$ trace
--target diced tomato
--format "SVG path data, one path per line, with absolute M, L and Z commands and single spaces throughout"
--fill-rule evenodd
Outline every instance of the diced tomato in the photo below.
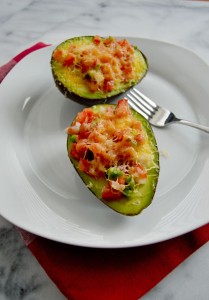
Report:
M 78 169 L 83 172 L 93 177 L 98 179 L 99 178 L 105 177 L 104 176 L 104 172 L 103 172 L 97 168 L 92 168 L 92 166 L 91 161 L 90 161 L 86 159 L 81 158 L 79 161 L 78 165 Z
M 121 199 L 122 198 L 122 194 L 121 192 L 114 189 L 108 184 L 109 185 L 104 186 L 103 190 L 102 191 L 102 197 L 104 200 L 111 201 L 117 201 Z
M 82 123 L 86 122 L 87 123 L 93 122 L 92 121 L 96 115 L 96 113 L 95 115 L 91 108 L 87 108 L 77 114 L 76 121 L 82 124 Z
M 142 123 L 139 121 L 133 120 L 131 124 L 131 127 L 134 128 L 134 129 L 140 131 L 138 132 L 142 131 Z
M 103 63 L 111 63 L 112 59 L 112 56 L 108 53 L 104 53 L 100 55 L 100 61 Z
M 80 123 L 81 124 L 85 122 L 86 118 L 86 113 L 84 110 L 80 112 L 78 112 L 76 119 L 76 121 Z
M 96 67 L 98 63 L 97 58 L 93 57 L 91 57 L 85 56 L 87 57 L 83 57 L 81 60 L 81 69 L 82 73 L 85 73 L 91 69 L 95 69 L 95 67 Z
M 95 81 L 90 81 L 86 84 L 88 84 L 89 89 L 91 92 L 95 92 L 99 90 L 99 86 L 97 82 Z
M 79 158 L 83 158 L 85 157 L 85 153 L 86 153 L 88 148 L 86 143 L 82 141 L 78 141 L 75 147 L 76 152 Z
M 75 55 L 71 53 L 70 52 L 64 60 L 63 65 L 63 66 L 67 66 L 66 67 L 73 65 L 73 63 L 75 59 Z
M 94 42 L 97 46 L 101 41 L 101 40 L 100 36 L 96 35 L 95 37 L 94 35 Z
M 123 140 L 123 133 L 119 131 L 116 131 L 113 137 L 113 141 L 115 142 L 119 142 Z
M 98 132 L 93 131 L 89 134 L 88 139 L 90 142 L 99 142 L 100 141 L 99 137 L 102 135 L 97 133 Z
M 105 46 L 108 46 L 116 41 L 115 40 L 113 37 L 109 37 L 105 39 L 103 43 L 104 43 Z
M 135 153 L 136 153 L 133 147 L 131 146 L 125 146 L 125 147 L 122 153 L 121 154 L 121 158 L 122 156 L 123 160 L 127 160 L 128 161 L 132 159 L 134 156 L 135 158 Z
M 120 48 L 119 47 L 115 49 L 115 51 L 114 55 L 119 58 L 123 57 L 124 53 L 124 51 Z
M 125 39 L 121 40 L 118 40 L 117 42 L 121 47 L 125 47 L 125 46 L 129 45 L 128 41 Z
M 85 121 L 89 123 L 92 122 L 92 121 L 95 117 L 96 115 L 92 110 L 91 108 L 88 108 L 84 109 L 84 111 L 86 115 L 87 120 Z
M 82 122 L 80 129 L 79 135 L 79 139 L 84 139 L 88 138 L 89 135 L 91 131 L 90 130 L 90 123 L 85 123 L 87 122 L 83 123 Z
M 146 177 L 147 179 L 147 172 L 145 168 L 140 164 L 138 164 L 137 167 L 140 174 L 140 177 L 145 179 Z
M 111 92 L 114 88 L 114 81 L 112 80 L 106 80 L 105 78 L 104 82 L 103 89 L 105 92 Z
M 59 62 L 63 62 L 63 54 L 61 50 L 60 49 L 56 49 L 53 54 L 53 58 L 57 61 Z
M 76 150 L 76 147 L 77 143 L 73 143 L 71 147 L 70 154 L 71 157 L 77 160 L 79 160 L 79 156 Z
M 129 54 L 133 54 L 134 52 L 134 47 L 132 45 L 128 44 L 127 44 L 126 48 L 129 53 Z
M 82 159 L 80 159 L 78 164 L 78 168 L 79 170 L 88 174 L 89 174 L 89 171 L 91 164 L 88 160 Z
M 125 184 L 125 177 L 126 176 L 122 175 L 118 177 L 118 183 L 121 184 Z
M 137 164 L 134 166 L 133 165 L 132 172 L 132 173 L 138 176 L 142 179 L 146 179 L 147 177 L 147 172 L 145 168 L 139 163 Z
M 135 136 L 135 140 L 136 140 L 138 144 L 143 144 L 144 140 L 144 136 L 142 134 L 138 134 Z
M 125 62 L 124 64 L 123 62 L 121 69 L 123 71 L 123 75 L 124 73 L 127 79 L 129 75 L 131 78 L 132 76 L 133 70 L 132 63 L 130 62 Z
M 128 104 L 128 100 L 126 99 L 122 99 L 118 101 L 118 104 L 115 111 L 115 115 L 120 118 L 120 117 L 124 117 L 129 115 L 130 113 L 130 109 Z
M 89 149 L 93 152 L 95 156 L 100 157 L 101 157 L 106 154 L 106 153 L 105 149 L 106 150 L 104 145 L 97 143 L 91 143 L 91 146 L 90 144 Z

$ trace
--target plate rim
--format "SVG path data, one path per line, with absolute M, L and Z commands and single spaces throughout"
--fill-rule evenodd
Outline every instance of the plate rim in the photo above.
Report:
M 96 248 L 128 248 L 132 247 L 148 245 L 167 240 L 171 239 L 188 232 L 196 229 L 206 224 L 204 221 L 198 225 L 194 226 L 191 230 L 186 229 L 177 231 L 176 234 L 174 234 L 166 239 L 162 237 L 162 239 L 158 238 L 152 242 L 138 244 L 136 241 L 136 243 L 119 245 L 105 244 L 100 245 L 96 244 L 94 245 L 90 245 L 89 242 L 85 243 L 86 242 L 81 243 L 77 243 L 71 240 L 72 241 L 65 241 L 64 239 L 60 238 L 56 238 L 51 235 L 51 231 L 48 235 L 41 235 L 39 231 L 29 226 L 26 228 L 22 227 L 18 224 L 5 215 L 0 212 L 2 216 L 3 217 L 16 226 L 28 231 L 36 235 L 41 236 L 48 239 L 67 244 L 71 244 L 71 245 L 87 247 Z M 150 42 L 156 42 L 160 44 L 163 44 L 168 45 L 174 47 L 180 48 L 191 53 L 196 56 L 196 58 L 208 68 L 209 68 L 209 65 L 199 56 L 194 52 L 191 50 L 181 46 L 171 43 L 163 41 L 152 39 L 145 38 L 131 37 L 126 37 L 127 39 L 144 40 Z M 10 77 L 10 74 L 12 74 L 11 77 L 15 71 L 17 66 L 21 67 L 21 62 L 26 60 L 27 58 L 30 59 L 32 55 L 38 51 L 45 51 L 53 48 L 57 46 L 55 45 L 51 45 L 44 48 L 39 49 L 29 54 L 14 66 L 14 67 L 8 74 L 4 79 L 0 85 L 0 92 L 1 94 L 2 85 L 4 88 L 5 82 L 9 81 Z

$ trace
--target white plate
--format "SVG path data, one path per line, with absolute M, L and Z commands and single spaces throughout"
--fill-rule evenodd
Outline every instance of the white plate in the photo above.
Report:
M 31 54 L 15 66 L 2 83 L 0 89 L 1 108 L 0 113 L 0 134 L 1 138 L 0 153 L 0 211 L 1 215 L 16 225 L 33 233 L 53 240 L 76 245 L 107 248 L 127 247 L 144 245 L 165 240 L 185 233 L 209 222 L 209 198 L 208 194 L 209 162 L 209 138 L 207 134 L 182 125 L 172 125 L 165 129 L 154 129 L 159 149 L 163 154 L 160 158 L 161 170 L 157 190 L 152 204 L 140 215 L 133 217 L 128 217 L 120 215 L 105 206 L 86 188 L 69 161 L 66 149 L 66 135 L 64 130 L 71 122 L 77 112 L 81 110 L 82 106 L 66 99 L 56 88 L 52 79 L 50 67 L 50 57 L 54 47 L 47 47 Z M 140 90 L 162 105 L 174 111 L 177 115 L 209 126 L 209 68 L 203 61 L 190 51 L 173 45 L 152 40 L 134 38 L 129 40 L 140 48 L 147 56 L 149 63 L 149 73 L 140 85 Z

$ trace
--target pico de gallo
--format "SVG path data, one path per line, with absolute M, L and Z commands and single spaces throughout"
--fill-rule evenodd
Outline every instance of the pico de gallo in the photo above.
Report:
M 148 169 L 153 162 L 153 149 L 150 148 L 146 131 L 142 125 L 141 121 L 134 117 L 133 112 L 129 107 L 127 99 L 120 99 L 116 105 L 95 105 L 78 113 L 71 126 L 66 129 L 69 136 L 71 144 L 69 151 L 69 156 L 78 162 L 77 167 L 80 171 L 95 179 L 105 179 L 105 183 L 102 190 L 102 199 L 109 201 L 119 201 L 123 198 L 134 194 L 138 186 L 146 184 L 147 180 Z
M 90 92 L 95 93 L 93 92 L 101 91 L 107 93 L 112 91 L 119 84 L 134 81 L 136 80 L 136 72 L 134 64 L 135 58 L 135 48 L 129 43 L 127 39 L 119 40 L 113 37 L 103 38 L 97 35 L 93 37 L 93 42 L 89 43 L 89 39 L 87 44 L 83 38 L 82 44 L 78 42 L 72 42 L 66 47 L 57 47 L 53 53 L 53 59 L 61 64 L 65 68 L 70 70 L 70 72 L 77 76 L 79 75 L 85 82 Z

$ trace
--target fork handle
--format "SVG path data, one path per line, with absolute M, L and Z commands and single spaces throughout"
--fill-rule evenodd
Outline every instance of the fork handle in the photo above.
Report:
M 187 120 L 179 119 L 178 120 L 176 117 L 175 122 L 188 126 L 201 130 L 207 133 L 209 133 L 209 127 L 203 125 L 199 125 L 199 124 L 188 121 Z

